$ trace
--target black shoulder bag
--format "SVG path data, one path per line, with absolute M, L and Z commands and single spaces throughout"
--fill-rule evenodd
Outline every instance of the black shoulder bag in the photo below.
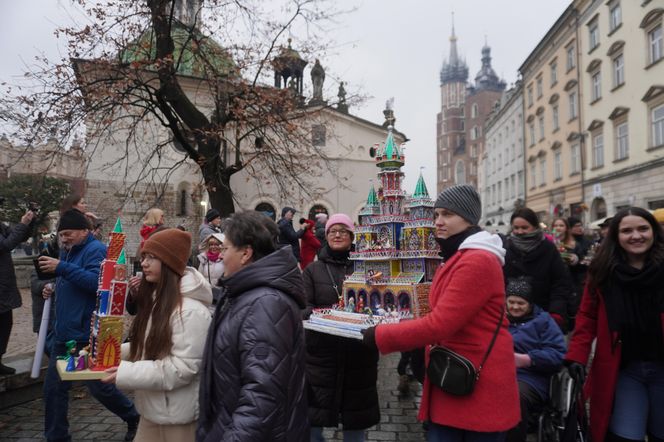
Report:
M 427 368 L 427 374 L 431 383 L 437 386 L 447 393 L 458 396 L 465 396 L 471 394 L 474 390 L 475 384 L 479 379 L 481 371 L 492 349 L 503 321 L 505 311 L 504 308 L 489 346 L 477 370 L 471 361 L 455 352 L 442 346 L 432 346 L 429 357 L 429 364 Z

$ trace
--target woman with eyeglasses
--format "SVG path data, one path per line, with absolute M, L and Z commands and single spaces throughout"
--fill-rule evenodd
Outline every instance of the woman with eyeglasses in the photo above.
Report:
M 107 369 L 109 375 L 101 381 L 116 384 L 119 388 L 135 391 L 135 404 L 141 416 L 135 441 L 194 441 L 199 408 L 191 405 L 197 403 L 205 339 L 211 320 L 211 315 L 208 308 L 212 300 L 210 285 L 196 269 L 187 266 L 191 248 L 191 235 L 178 229 L 166 229 L 152 235 L 146 240 L 141 251 L 142 281 L 135 300 L 138 308 L 130 330 L 131 341 L 122 345 L 122 361 L 117 368 Z
M 380 413 L 376 385 L 377 375 L 378 352 L 367 348 L 358 340 L 334 336 L 312 331 L 306 331 L 306 358 L 307 388 L 312 442 L 324 441 L 322 432 L 324 427 L 337 427 L 341 422 L 345 441 L 365 441 L 365 429 L 379 423 Z M 303 275 L 307 306 L 303 317 L 308 318 L 313 308 L 329 307 L 339 302 L 344 278 L 353 272 L 353 265 L 349 258 L 353 240 L 354 224 L 346 214 L 333 214 L 325 225 L 327 245 L 321 249 L 318 260 L 310 264 L 304 271 Z
M 198 271 L 207 279 L 211 286 L 218 287 L 219 285 L 219 280 L 223 275 L 224 271 L 223 254 L 223 248 L 224 234 L 219 233 L 215 233 L 208 236 L 201 245 L 201 252 L 198 256 L 199 266 Z
M 256 211 L 235 212 L 224 221 L 224 275 L 222 279 L 223 293 L 216 306 L 213 323 L 208 332 L 199 395 L 200 417 L 196 441 L 306 442 L 309 436 L 305 384 L 305 364 L 304 333 L 300 311 L 305 306 L 301 271 L 290 247 L 277 248 L 278 226 L 268 217 Z

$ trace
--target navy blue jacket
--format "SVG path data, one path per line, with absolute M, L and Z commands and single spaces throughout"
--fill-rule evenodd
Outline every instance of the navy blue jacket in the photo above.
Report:
M 517 369 L 517 380 L 522 381 L 535 388 L 543 399 L 548 398 L 549 385 L 551 376 L 560 370 L 566 350 L 566 346 L 562 332 L 551 316 L 535 304 L 531 319 L 524 322 L 514 322 L 510 319 L 509 330 L 513 338 L 515 352 L 529 355 L 533 364 L 529 367 Z
M 90 332 L 91 316 L 96 304 L 96 296 L 101 262 L 106 258 L 106 246 L 94 238 L 92 234 L 89 234 L 82 244 L 74 246 L 70 250 L 60 249 L 60 262 L 56 268 L 56 307 L 55 336 L 56 342 L 65 342 L 72 339 L 81 342 L 88 341 Z

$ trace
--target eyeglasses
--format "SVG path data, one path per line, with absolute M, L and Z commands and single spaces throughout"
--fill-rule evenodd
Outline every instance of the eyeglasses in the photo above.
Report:
M 221 244 L 219 243 L 213 243 L 212 242 L 208 243 L 208 246 L 211 247 L 221 247 Z
M 332 229 L 328 231 L 328 236 L 335 237 L 335 236 L 346 237 L 350 236 L 350 232 L 346 230 L 342 229 L 336 230 L 338 229 Z

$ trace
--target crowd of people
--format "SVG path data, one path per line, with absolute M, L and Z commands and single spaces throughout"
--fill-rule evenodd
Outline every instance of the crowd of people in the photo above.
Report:
M 636 207 L 624 208 L 602 224 L 598 240 L 590 240 L 579 218 L 555 218 L 548 232 L 534 211 L 523 206 L 512 213 L 508 235 L 491 234 L 479 227 L 482 202 L 472 186 L 460 185 L 442 190 L 434 204 L 435 235 L 442 259 L 429 292 L 430 312 L 425 317 L 367 328 L 361 341 L 302 329 L 313 308 L 333 306 L 342 295 L 343 280 L 355 270 L 350 258 L 356 225 L 347 214 L 318 214 L 311 220 L 300 218 L 298 231 L 292 224 L 297 210 L 286 206 L 278 223 L 255 211 L 238 212 L 224 219 L 216 209 L 209 209 L 196 237 L 179 226 L 170 228 L 162 210 L 152 207 L 142 220 L 135 276 L 130 279 L 127 311 L 133 316 L 128 341 L 121 346 L 122 362 L 100 381 L 85 381 L 91 395 L 127 423 L 126 441 L 324 441 L 323 428 L 341 428 L 344 441 L 365 441 L 365 431 L 382 420 L 377 387 L 379 355 L 402 351 L 400 393 L 409 360 L 423 385 L 418 419 L 426 423 L 428 441 L 523 441 L 549 400 L 551 377 L 565 369 L 589 401 L 589 431 L 592 441 L 664 441 L 664 278 L 664 208 L 653 212 Z M 64 354 L 66 341 L 76 341 L 76 351 L 88 345 L 90 316 L 95 306 L 98 275 L 107 248 L 94 233 L 100 226 L 79 195 L 64 200 L 54 242 L 45 245 L 31 279 L 36 333 L 43 299 L 55 298 L 46 351 L 50 356 L 44 387 L 45 436 L 48 441 L 69 440 L 68 395 L 72 383 L 60 380 L 55 366 L 56 356 Z M 0 224 L 0 356 L 5 353 L 12 326 L 12 310 L 21 305 L 10 252 L 32 233 L 34 213 L 29 210 L 12 229 Z M 14 373 L 0 358 L 0 375 Z M 453 370 L 461 363 L 472 376 Z M 124 394 L 133 390 L 133 402 Z

